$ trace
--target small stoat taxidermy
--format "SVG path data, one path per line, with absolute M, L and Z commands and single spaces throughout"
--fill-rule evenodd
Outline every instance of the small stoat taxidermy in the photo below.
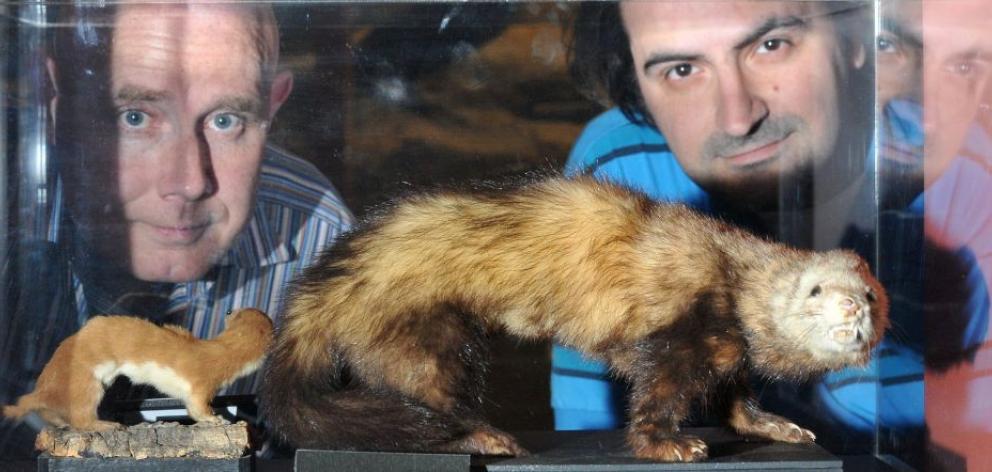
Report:
M 203 340 L 196 338 L 186 329 L 173 325 L 158 326 L 147 320 L 128 316 L 99 316 L 92 318 L 76 333 L 62 341 L 40 374 L 33 391 L 20 397 L 17 404 L 3 407 L 4 416 L 17 419 L 32 411 L 36 412 L 47 422 L 55 426 L 68 426 L 75 429 L 100 431 L 121 428 L 120 423 L 98 420 L 97 409 L 106 388 L 119 374 L 128 377 L 132 383 L 151 385 L 160 392 L 183 401 L 191 418 L 199 422 L 216 424 L 225 422 L 221 417 L 214 415 L 209 403 L 219 389 L 254 371 L 260 366 L 272 338 L 273 324 L 267 315 L 255 309 L 241 309 L 225 317 L 225 330 L 213 339 Z
M 730 427 L 743 434 L 790 442 L 812 442 L 815 435 L 779 416 L 762 411 L 748 387 L 748 374 L 799 380 L 829 370 L 865 363 L 888 325 L 886 293 L 862 259 L 849 251 L 809 252 L 770 242 L 679 205 L 659 203 L 623 187 L 581 177 L 544 179 L 513 190 L 429 193 L 406 198 L 338 241 L 295 281 L 263 373 L 262 407 L 280 439 L 295 447 L 516 455 L 525 453 L 512 436 L 489 425 L 481 416 L 487 332 L 496 328 L 526 339 L 548 338 L 608 362 L 614 374 L 632 381 L 627 442 L 637 457 L 667 461 L 694 461 L 707 457 L 707 444 L 679 431 L 693 401 L 725 395 Z

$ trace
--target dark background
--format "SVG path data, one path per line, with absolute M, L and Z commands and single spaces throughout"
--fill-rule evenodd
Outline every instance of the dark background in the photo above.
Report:
M 298 5 L 277 7 L 282 36 L 282 62 L 295 73 L 295 90 L 278 115 L 269 141 L 313 162 L 338 187 L 350 209 L 359 217 L 392 197 L 419 189 L 562 168 L 575 138 L 600 108 L 582 97 L 569 80 L 565 64 L 567 50 L 566 29 L 573 8 L 572 4 L 528 3 L 459 3 Z M 488 386 L 487 416 L 496 426 L 510 430 L 553 429 L 549 400 L 549 344 L 524 342 L 498 334 L 494 339 L 492 371 Z

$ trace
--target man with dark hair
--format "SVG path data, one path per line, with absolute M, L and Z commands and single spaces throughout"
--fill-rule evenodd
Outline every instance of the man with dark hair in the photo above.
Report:
M 818 249 L 862 245 L 874 227 L 875 208 L 869 191 L 872 171 L 869 157 L 873 112 L 869 26 L 862 5 L 845 2 L 736 1 L 686 2 L 596 2 L 582 5 L 574 29 L 571 69 L 590 96 L 613 108 L 591 121 L 573 149 L 566 172 L 591 174 L 639 188 L 657 199 L 681 202 L 793 245 Z M 552 402 L 557 429 L 614 428 L 624 420 L 613 400 L 616 388 L 605 379 L 604 368 L 558 346 L 553 351 Z M 773 387 L 787 406 L 777 409 L 809 423 L 805 415 L 819 416 L 818 406 L 810 406 L 787 386 Z M 866 426 L 874 412 L 828 412 L 829 419 Z M 868 403 L 867 386 L 851 395 Z

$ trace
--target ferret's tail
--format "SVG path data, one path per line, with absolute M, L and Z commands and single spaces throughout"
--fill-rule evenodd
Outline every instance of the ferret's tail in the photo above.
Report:
M 470 433 L 470 423 L 453 415 L 431 409 L 397 392 L 371 388 L 352 376 L 344 359 L 319 334 L 309 340 L 295 339 L 286 332 L 279 332 L 266 361 L 260 395 L 263 415 L 280 441 L 297 448 L 396 451 L 432 451 L 445 450 L 445 444 Z M 303 356 L 304 352 L 319 353 L 311 357 Z

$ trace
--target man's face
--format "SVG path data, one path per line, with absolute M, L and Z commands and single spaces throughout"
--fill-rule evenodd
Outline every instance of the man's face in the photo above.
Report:
M 141 280 L 177 282 L 195 279 L 203 275 L 231 245 L 251 215 L 269 116 L 281 102 L 269 104 L 260 92 L 262 73 L 257 26 L 244 11 L 233 7 L 173 5 L 169 6 L 122 6 L 117 13 L 108 68 L 110 79 L 103 101 L 109 98 L 111 105 L 94 105 L 92 96 L 60 97 L 59 119 L 87 155 L 87 166 L 66 186 L 83 186 L 71 194 L 96 199 L 100 204 L 73 205 L 84 210 L 74 212 L 84 234 L 101 255 L 128 269 Z M 83 129 L 94 124 L 92 113 L 109 114 L 96 121 L 107 128 Z
M 864 58 L 860 48 L 845 58 L 832 21 L 807 2 L 624 2 L 621 8 L 640 88 L 648 109 L 687 174 L 707 190 L 767 206 L 776 199 L 779 180 L 807 171 L 833 157 L 840 134 L 841 101 L 855 98 L 841 96 L 841 83 L 852 65 L 860 66 Z
M 878 44 L 879 101 L 885 108 L 881 151 L 882 163 L 891 174 L 897 169 L 905 178 L 921 179 L 928 185 L 938 178 L 957 154 L 970 124 L 973 120 L 992 67 L 992 17 L 987 0 L 944 0 L 917 2 L 889 2 L 883 5 L 883 22 Z M 916 129 L 913 137 L 899 131 L 907 129 Z

